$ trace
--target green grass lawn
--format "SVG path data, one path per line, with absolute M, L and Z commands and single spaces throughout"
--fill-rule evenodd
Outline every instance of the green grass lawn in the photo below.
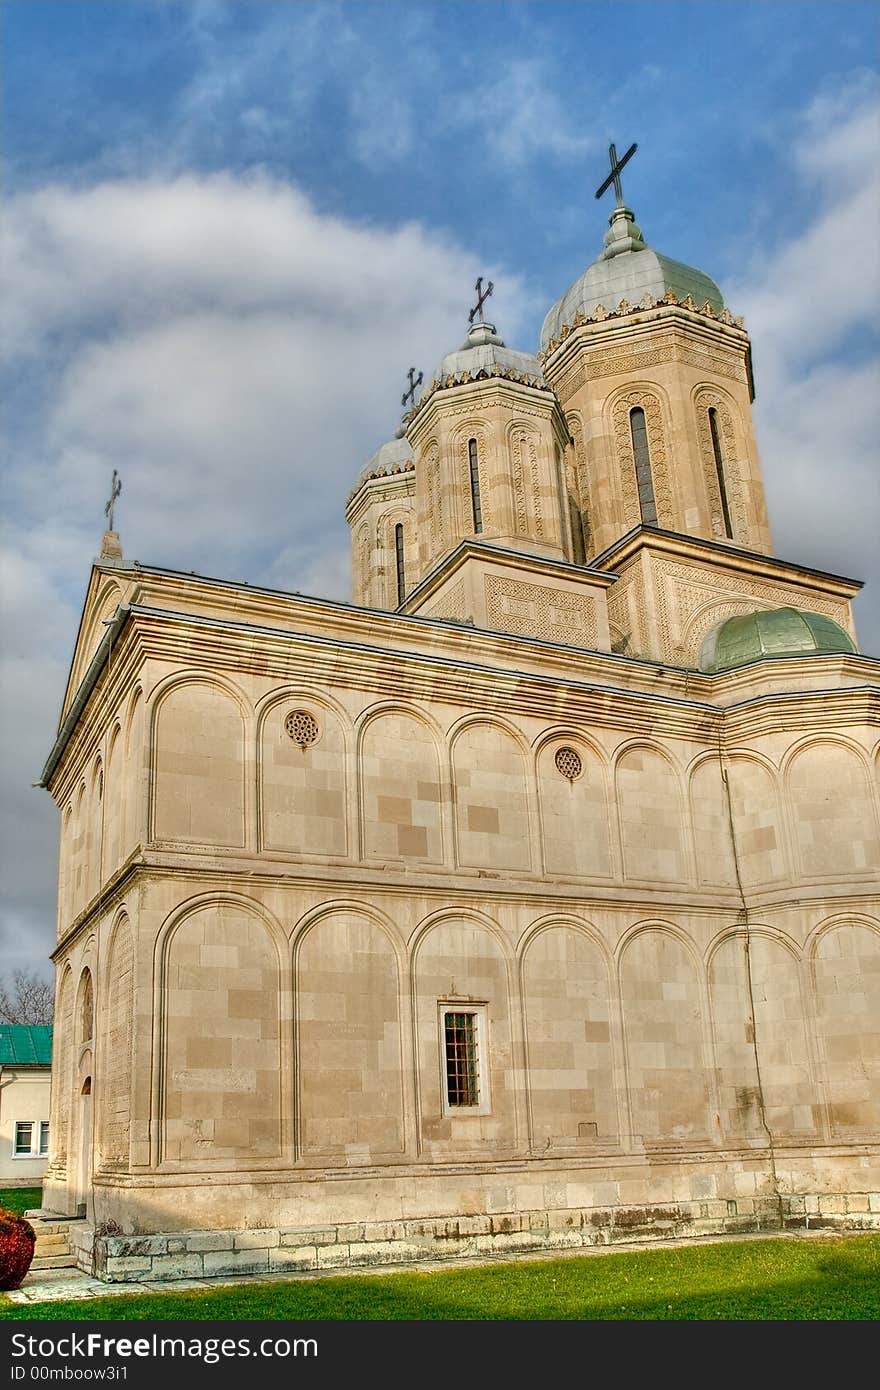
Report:
M 34 1188 L 0 1188 L 0 1206 L 18 1214 L 23 1214 L 25 1210 L 33 1209 L 41 1207 L 42 1201 L 42 1192 L 40 1187 Z
M 208 1290 L 125 1296 L 39 1305 L 14 1305 L 0 1295 L 0 1317 L 16 1319 L 210 1319 L 531 1320 L 610 1319 L 640 1320 L 875 1319 L 880 1315 L 880 1236 L 797 1239 L 766 1239 L 457 1268 L 435 1272 L 414 1272 L 307 1279 L 270 1284 L 255 1282 Z

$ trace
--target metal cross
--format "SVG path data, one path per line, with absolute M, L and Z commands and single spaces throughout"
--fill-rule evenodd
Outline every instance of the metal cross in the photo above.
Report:
M 114 469 L 112 477 L 111 494 L 105 506 L 105 514 L 108 518 L 108 530 L 113 532 L 114 526 L 114 509 L 115 503 L 121 493 L 122 485 L 116 469 Z
M 487 299 L 493 294 L 494 288 L 493 282 L 489 281 L 485 292 L 482 288 L 482 276 L 479 276 L 475 286 L 477 298 L 477 304 L 469 313 L 469 323 L 472 325 L 477 317 L 482 321 L 482 317 L 483 307 Z
M 611 172 L 596 192 L 595 196 L 598 200 L 613 183 L 615 191 L 616 207 L 624 206 L 620 176 L 620 172 L 637 150 L 637 144 L 633 143 L 618 162 L 615 144 L 609 145 L 609 157 L 611 165 Z
M 416 388 L 423 382 L 423 374 L 420 370 L 416 378 L 414 367 L 410 367 L 408 375 L 409 381 L 409 389 L 402 395 L 401 403 L 405 408 L 409 403 L 410 407 L 414 404 Z

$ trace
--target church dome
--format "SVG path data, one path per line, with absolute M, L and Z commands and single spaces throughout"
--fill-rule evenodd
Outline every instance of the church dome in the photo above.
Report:
M 403 421 L 393 439 L 386 442 L 375 452 L 359 474 L 355 486 L 355 491 L 367 480 L 413 470 L 414 466 L 411 447 L 405 433 L 405 425 Z
M 482 322 L 473 324 L 462 347 L 445 355 L 434 374 L 432 385 L 443 386 L 449 378 L 458 381 L 467 373 L 470 381 L 482 373 L 488 377 L 512 374 L 518 379 L 528 378 L 541 386 L 545 384 L 540 364 L 534 355 L 509 349 L 497 333 L 494 325 Z
M 857 649 L 850 636 L 838 623 L 823 615 L 793 608 L 783 608 L 728 618 L 710 630 L 703 642 L 700 657 L 700 670 L 711 675 L 759 660 L 801 655 L 825 655 L 835 653 L 855 653 Z
M 600 256 L 553 306 L 545 317 L 541 332 L 541 349 L 545 350 L 550 341 L 558 338 L 564 325 L 572 325 L 578 313 L 588 318 L 600 304 L 611 312 L 623 299 L 635 305 L 647 294 L 658 300 L 671 290 L 679 301 L 691 296 L 698 309 L 708 302 L 717 314 L 725 308 L 723 297 L 717 285 L 701 271 L 661 255 L 648 247 L 630 209 L 618 205 L 609 219 L 609 230 L 605 235 L 605 248 Z

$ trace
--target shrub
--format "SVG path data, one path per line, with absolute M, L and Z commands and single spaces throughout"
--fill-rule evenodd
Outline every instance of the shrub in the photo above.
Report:
M 12 1290 L 18 1288 L 28 1271 L 33 1257 L 36 1238 L 33 1228 L 27 1220 L 0 1206 L 0 1290 Z

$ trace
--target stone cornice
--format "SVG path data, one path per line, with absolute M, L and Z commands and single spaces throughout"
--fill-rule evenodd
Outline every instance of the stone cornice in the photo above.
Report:
M 543 365 L 552 361 L 561 348 L 575 340 L 581 345 L 586 337 L 592 338 L 609 331 L 617 336 L 621 328 L 638 328 L 650 324 L 678 325 L 704 330 L 715 342 L 723 341 L 743 352 L 747 351 L 749 340 L 741 317 L 735 317 L 725 308 L 719 315 L 709 302 L 699 307 L 689 295 L 680 301 L 670 289 L 660 300 L 648 294 L 635 306 L 624 299 L 613 309 L 598 304 L 589 317 L 579 312 L 571 324 L 563 325 L 558 337 L 551 340 L 537 359 Z M 553 362 L 554 369 L 558 368 L 559 362 Z
M 550 412 L 557 403 L 555 395 L 545 382 L 525 374 L 518 374 L 512 369 L 499 369 L 491 374 L 483 371 L 473 375 L 466 371 L 456 378 L 448 377 L 442 382 L 433 381 L 417 403 L 408 419 L 407 436 L 413 444 L 424 433 L 428 421 L 433 415 L 432 404 L 439 404 L 438 398 L 451 389 L 456 387 L 456 397 L 468 401 L 480 402 L 488 384 L 496 393 L 496 399 L 483 403 L 483 407 L 497 404 L 506 397 L 510 407 L 514 409 L 520 390 L 525 387 L 531 400 L 541 401 L 544 411 Z
M 443 583 L 454 575 L 471 559 L 484 559 L 520 572 L 539 572 L 544 576 L 570 581 L 585 580 L 596 586 L 608 589 L 618 576 L 608 571 L 578 565 L 532 552 L 514 550 L 489 543 L 469 539 L 464 541 L 435 565 L 407 596 L 398 611 L 405 613 L 412 611 L 414 599 L 420 606 Z
M 357 508 L 353 505 L 356 498 L 365 499 L 365 505 L 369 505 L 371 499 L 370 494 L 378 491 L 378 484 L 401 491 L 411 491 L 415 481 L 415 462 L 409 459 L 404 465 L 396 464 L 389 468 L 380 468 L 359 478 L 347 499 L 345 513 L 346 520 L 350 523 L 364 507 Z
M 753 577 L 761 577 L 778 581 L 782 579 L 805 588 L 821 589 L 845 598 L 852 598 L 863 586 L 863 582 L 731 546 L 719 541 L 684 535 L 647 526 L 641 526 L 630 531 L 592 560 L 594 567 L 620 569 L 641 552 L 648 551 L 667 554 L 705 566 L 743 572 Z
M 40 784 L 58 791 L 99 744 L 106 725 L 146 657 L 203 669 L 246 670 L 288 683 L 293 669 L 300 681 L 338 685 L 343 677 L 353 686 L 394 698 L 404 687 L 410 698 L 506 711 L 513 701 L 523 714 L 545 718 L 550 687 L 575 721 L 617 724 L 648 731 L 660 725 L 671 735 L 697 736 L 704 721 L 715 727 L 720 711 L 735 698 L 753 698 L 755 666 L 713 676 L 620 655 L 467 627 L 444 620 L 371 610 L 144 568 L 123 624 L 112 643 L 103 644 L 75 697 L 77 710 L 58 736 Z M 848 687 L 864 687 L 877 679 L 879 664 L 866 657 L 840 654 L 827 656 L 806 655 L 759 663 L 761 686 L 774 685 L 773 697 L 790 693 L 797 704 L 816 680 L 842 682 L 839 693 L 846 702 L 856 698 Z M 209 604 L 219 612 L 186 611 L 181 605 Z M 111 649 L 114 655 L 111 680 L 104 676 Z
M 228 889 L 232 879 L 244 885 L 327 893 L 329 899 L 350 899 L 353 893 L 413 900 L 412 878 L 402 864 L 385 862 L 373 865 L 339 857 L 318 868 L 306 855 L 299 862 L 287 854 L 276 859 L 246 850 L 234 851 L 219 861 L 197 848 L 144 846 L 133 853 L 108 884 L 75 918 L 50 955 L 55 961 L 68 952 L 101 915 L 117 907 L 133 889 L 158 877 L 164 885 L 173 879 L 184 885 L 214 883 Z M 451 865 L 446 869 L 422 867 L 418 891 L 425 900 L 454 906 L 459 899 L 485 899 L 494 905 L 530 903 L 536 915 L 559 911 L 561 899 L 581 913 L 608 911 L 630 915 L 656 915 L 658 909 L 713 921 L 730 919 L 732 908 L 740 906 L 739 893 L 694 885 L 644 885 L 620 880 L 555 876 L 550 889 L 547 880 L 528 872 L 517 877 Z M 833 902 L 841 910 L 856 910 L 877 899 L 873 880 L 867 875 L 865 889 L 850 880 L 799 884 L 796 904 Z M 749 890 L 749 906 L 785 911 L 793 907 L 791 884 L 775 884 Z

